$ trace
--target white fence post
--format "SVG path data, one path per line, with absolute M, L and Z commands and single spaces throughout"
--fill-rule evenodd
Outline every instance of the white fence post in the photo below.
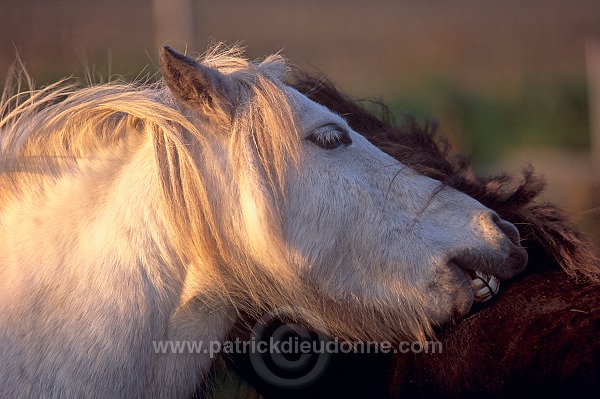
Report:
M 586 68 L 589 108 L 588 106 L 591 140 L 591 153 L 590 153 L 592 169 L 591 194 L 591 199 L 592 209 L 588 212 L 586 217 L 589 228 L 588 232 L 592 235 L 596 244 L 600 246 L 600 149 L 600 42 L 597 38 L 591 39 L 591 38 L 586 41 L 585 55 L 586 53 Z
M 596 39 L 588 39 L 586 43 L 586 69 L 588 90 L 589 116 L 591 140 L 591 157 L 594 170 L 594 179 L 597 186 L 600 179 L 600 42 Z

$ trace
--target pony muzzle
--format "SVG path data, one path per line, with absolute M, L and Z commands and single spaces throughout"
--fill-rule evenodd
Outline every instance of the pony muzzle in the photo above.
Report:
M 484 230 L 484 247 L 472 249 L 466 249 L 452 259 L 451 263 L 459 267 L 470 282 L 474 297 L 474 302 L 484 302 L 493 298 L 499 291 L 501 281 L 510 279 L 523 271 L 528 263 L 528 255 L 525 249 L 520 245 L 521 239 L 518 229 L 512 224 L 502 219 L 494 212 L 487 212 L 480 215 L 479 222 Z

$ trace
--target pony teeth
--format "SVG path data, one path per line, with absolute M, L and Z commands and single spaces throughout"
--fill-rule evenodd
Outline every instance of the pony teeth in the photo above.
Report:
M 473 290 L 474 294 L 474 301 L 478 303 L 487 301 L 491 299 L 499 292 L 500 282 L 495 276 L 486 274 L 486 273 L 480 271 L 476 271 L 475 273 L 477 277 L 471 280 L 471 286 Z

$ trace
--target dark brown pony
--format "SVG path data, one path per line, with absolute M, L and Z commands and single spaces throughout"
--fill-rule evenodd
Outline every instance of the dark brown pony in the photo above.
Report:
M 386 107 L 378 103 L 370 103 L 370 110 L 343 95 L 327 80 L 299 74 L 292 85 L 311 98 L 343 116 L 351 126 L 388 154 L 421 173 L 436 179 L 473 197 L 518 227 L 530 260 L 526 272 L 510 284 L 506 283 L 500 296 L 487 306 L 477 309 L 467 318 L 438 332 L 438 339 L 443 343 L 443 352 L 436 354 L 399 354 L 394 356 L 355 354 L 333 356 L 329 368 L 320 380 L 310 386 L 295 390 L 278 389 L 261 380 L 255 373 L 246 357 L 236 356 L 228 359 L 228 364 L 250 382 L 264 397 L 491 397 L 524 397 L 537 396 L 564 397 L 600 397 L 600 259 L 596 250 L 587 238 L 573 227 L 563 211 L 555 205 L 541 202 L 537 199 L 544 187 L 544 181 L 528 167 L 519 178 L 505 174 L 483 177 L 475 174 L 467 158 L 452 154 L 446 140 L 437 136 L 434 124 L 421 125 L 409 118 L 403 126 L 394 126 Z

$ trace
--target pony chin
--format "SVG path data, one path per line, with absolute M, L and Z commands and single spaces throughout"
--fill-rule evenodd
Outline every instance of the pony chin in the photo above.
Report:
M 474 302 L 474 293 L 470 283 L 470 279 L 467 273 L 453 263 L 449 263 L 445 268 L 438 269 L 434 278 L 429 284 L 427 291 L 432 294 L 425 301 L 428 317 L 434 325 L 441 325 L 465 315 L 469 312 Z
M 347 296 L 343 299 L 325 298 L 321 295 L 321 305 L 316 309 L 312 303 L 314 313 L 319 315 L 312 320 L 309 318 L 302 320 L 308 324 L 314 329 L 341 340 L 358 340 L 376 342 L 386 341 L 396 343 L 405 340 L 423 341 L 434 335 L 431 324 L 427 321 L 426 310 L 420 306 L 412 305 L 405 301 L 401 304 L 391 298 L 366 302 L 356 297 Z M 344 317 L 340 318 L 341 313 Z
M 311 328 L 341 340 L 385 341 L 394 342 L 405 340 L 424 340 L 434 335 L 433 328 L 449 313 L 459 313 L 450 305 L 443 304 L 444 308 L 435 313 L 436 303 L 448 301 L 454 301 L 456 297 L 461 298 L 460 311 L 469 310 L 472 296 L 467 300 L 470 291 L 462 290 L 469 287 L 464 277 L 456 275 L 440 277 L 439 282 L 444 285 L 445 293 L 434 298 L 425 298 L 418 291 L 418 287 L 410 287 L 398 281 L 380 281 L 376 284 L 356 281 L 353 286 L 341 286 L 340 283 L 325 282 L 313 273 L 308 272 L 302 279 L 303 295 L 293 302 L 292 307 L 302 310 L 297 315 L 300 322 L 308 324 Z M 461 289 L 459 295 L 453 289 L 454 281 L 459 281 Z
M 305 293 L 312 293 L 302 299 L 314 298 L 306 302 L 301 300 L 295 304 L 301 303 L 319 316 L 316 321 L 304 320 L 314 328 L 342 339 L 379 341 L 424 340 L 433 337 L 435 328 L 458 319 L 469 313 L 474 302 L 474 293 L 471 286 L 469 274 L 453 262 L 443 265 L 439 265 L 417 283 L 410 283 L 401 276 L 394 278 L 382 278 L 367 281 L 363 278 L 349 276 L 343 287 L 340 282 L 324 281 L 315 270 L 310 270 L 304 275 Z M 318 308 L 314 307 L 315 303 L 321 304 Z M 354 280 L 349 286 L 347 280 Z M 345 314 L 341 319 L 339 314 Z

